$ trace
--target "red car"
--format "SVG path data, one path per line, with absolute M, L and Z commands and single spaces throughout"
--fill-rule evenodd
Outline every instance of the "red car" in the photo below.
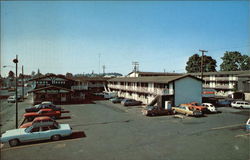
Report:
M 34 126 L 41 126 L 54 125 L 52 124 L 57 123 L 55 120 L 50 117 L 46 116 L 42 117 L 37 117 L 31 122 L 26 123 L 22 124 L 19 128 L 27 128 L 33 125 Z
M 23 115 L 28 121 L 32 121 L 35 117 L 46 116 L 48 116 L 54 119 L 59 118 L 61 115 L 61 111 L 55 111 L 51 109 L 41 109 L 37 112 L 34 112 L 26 113 Z

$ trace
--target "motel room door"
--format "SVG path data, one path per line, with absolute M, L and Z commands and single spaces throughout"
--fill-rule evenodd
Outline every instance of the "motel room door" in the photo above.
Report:
M 66 100 L 66 94 L 61 94 L 61 102 L 65 102 Z

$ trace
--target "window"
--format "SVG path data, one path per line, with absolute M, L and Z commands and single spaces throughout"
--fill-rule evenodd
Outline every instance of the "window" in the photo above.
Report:
M 39 127 L 35 127 L 37 128 L 34 128 L 30 131 L 33 132 L 39 132 Z
M 47 126 L 43 127 L 41 127 L 41 131 L 45 131 L 49 130 L 49 127 Z

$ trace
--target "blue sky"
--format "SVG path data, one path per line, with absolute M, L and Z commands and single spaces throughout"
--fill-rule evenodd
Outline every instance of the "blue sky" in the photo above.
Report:
M 97 1 L 93 2 L 83 1 L 56 1 L 52 2 L 34 1 L 13 1 L 9 2 L 1 2 L 1 66 L 6 65 L 13 65 L 12 60 L 17 53 L 19 57 L 20 65 L 24 65 L 25 72 L 29 74 L 39 68 L 42 73 L 50 72 L 64 74 L 69 71 L 74 74 L 79 73 L 91 73 L 93 69 L 95 73 L 102 72 L 101 66 L 99 69 L 99 53 L 100 55 L 100 66 L 106 65 L 106 72 L 118 72 L 124 74 L 129 73 L 132 69 L 132 61 L 138 61 L 140 65 L 140 70 L 161 72 L 165 69 L 168 72 L 185 72 L 186 63 L 189 57 L 195 53 L 199 53 L 199 49 L 204 49 L 208 50 L 208 54 L 217 60 L 217 66 L 221 63 L 221 58 L 225 51 L 239 51 L 245 54 L 249 54 L 250 47 L 249 42 L 250 28 L 249 21 L 250 17 L 249 8 L 249 1 L 174 1 L 123 1 L 119 2 L 111 1 Z M 0 68 L 4 75 L 12 68 Z

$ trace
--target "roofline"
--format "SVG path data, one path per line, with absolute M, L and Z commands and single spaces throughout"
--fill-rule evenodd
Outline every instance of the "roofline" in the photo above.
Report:
M 52 88 L 56 88 L 69 91 L 70 92 L 74 92 L 72 90 L 65 88 L 51 85 L 50 86 L 38 88 L 31 91 L 29 91 L 29 93 L 38 91 L 43 90 L 44 90 L 54 87 Z

